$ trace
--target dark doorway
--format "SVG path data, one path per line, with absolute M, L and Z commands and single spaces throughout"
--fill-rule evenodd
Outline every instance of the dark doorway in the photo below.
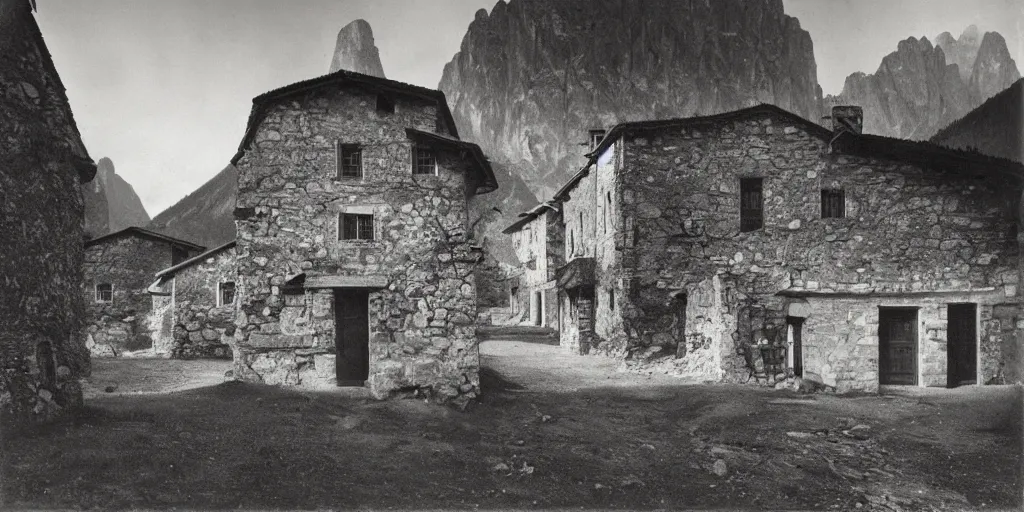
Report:
M 688 301 L 687 295 L 684 291 L 675 295 L 671 303 L 674 319 L 673 318 L 672 336 L 676 343 L 676 352 L 675 357 L 680 358 L 685 357 L 688 349 L 686 339 L 686 313 Z
M 977 308 L 976 304 L 949 304 L 947 312 L 948 323 L 947 328 L 947 387 L 955 387 L 961 385 L 976 384 L 977 380 L 976 366 L 977 362 Z
M 883 385 L 917 385 L 917 308 L 879 308 L 879 382 Z
M 354 290 L 340 289 L 334 293 L 336 340 L 336 365 L 337 385 L 342 386 L 363 386 L 368 377 L 369 359 L 368 343 L 369 339 L 368 292 L 364 290 Z
M 787 317 L 787 324 L 792 330 L 792 338 L 793 344 L 791 348 L 792 352 L 793 370 L 795 376 L 802 377 L 802 326 L 805 319 L 798 317 Z
M 535 315 L 534 324 L 537 326 L 544 326 L 544 311 L 543 304 L 542 293 L 538 291 L 533 293 L 533 297 L 534 317 Z

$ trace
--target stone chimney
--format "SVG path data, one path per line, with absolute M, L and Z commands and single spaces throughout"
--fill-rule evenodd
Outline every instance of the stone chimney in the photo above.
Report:
M 831 119 L 833 132 L 837 134 L 842 131 L 847 131 L 859 134 L 863 133 L 863 109 L 859 106 L 833 106 Z

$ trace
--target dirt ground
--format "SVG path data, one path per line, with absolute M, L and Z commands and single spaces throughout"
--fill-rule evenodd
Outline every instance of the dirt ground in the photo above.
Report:
M 563 356 L 556 346 L 491 338 L 481 344 L 484 397 L 464 412 L 411 399 L 376 402 L 360 391 L 308 392 L 222 381 L 225 363 L 134 360 L 96 362 L 86 411 L 80 418 L 2 439 L 2 495 L 4 508 L 348 509 L 541 508 L 847 510 L 930 510 L 1019 509 L 1022 501 L 1022 393 L 1019 387 L 993 386 L 899 391 L 885 396 L 806 395 L 743 386 L 695 384 L 667 377 L 616 372 L 619 363 L 604 358 Z

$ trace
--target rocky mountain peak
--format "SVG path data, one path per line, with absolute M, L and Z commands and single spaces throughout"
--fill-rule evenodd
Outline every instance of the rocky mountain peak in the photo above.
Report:
M 332 73 L 342 69 L 373 76 L 385 78 L 380 59 L 370 24 L 361 18 L 351 22 L 340 30 L 337 37 L 335 49 L 329 71 Z
M 854 73 L 848 76 L 841 95 L 826 97 L 825 104 L 852 104 L 864 107 L 864 133 L 915 139 L 926 139 L 988 98 L 1012 84 L 1019 76 L 1016 65 L 1011 58 L 1004 39 L 997 33 L 991 32 L 980 38 L 977 27 L 968 27 L 957 40 L 947 32 L 938 35 L 934 46 L 927 38 L 909 38 L 899 42 L 896 51 L 885 56 L 874 74 Z
M 114 164 L 110 158 L 104 157 L 97 160 L 97 175 L 91 182 L 81 185 L 85 207 L 85 230 L 88 236 L 96 237 L 133 226 L 144 226 L 150 222 L 150 218 L 137 194 L 129 183 L 116 173 Z
M 1005 89 L 1011 84 L 1021 77 L 1015 62 L 1011 57 L 1003 36 L 995 32 L 987 32 L 982 39 L 973 68 L 970 80 L 970 88 L 973 94 L 983 100 L 988 98 Z
M 958 65 L 960 77 L 965 81 L 969 81 L 974 67 L 974 63 L 980 47 L 982 38 L 980 31 L 976 25 L 970 25 L 961 34 L 959 38 L 955 38 L 948 32 L 944 32 L 936 37 L 936 45 L 943 49 L 947 63 Z

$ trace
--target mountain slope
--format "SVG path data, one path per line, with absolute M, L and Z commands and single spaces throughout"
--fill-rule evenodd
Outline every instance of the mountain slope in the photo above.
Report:
M 941 130 L 929 140 L 935 143 L 959 149 L 974 149 L 988 155 L 1010 159 L 1024 163 L 1024 78 L 1005 90 L 995 95 L 962 118 Z
M 608 128 L 619 122 L 717 113 L 762 103 L 773 103 L 811 119 L 819 119 L 821 103 L 811 38 L 795 18 L 785 15 L 781 0 L 598 0 L 514 0 L 497 2 L 491 11 L 478 11 L 453 59 L 446 65 L 438 88 L 445 93 L 462 138 L 479 144 L 493 162 L 501 187 L 485 199 L 505 213 L 489 220 L 483 234 L 488 238 L 501 238 L 497 231 L 514 221 L 519 212 L 549 198 L 583 163 L 588 129 Z
M 329 71 L 331 73 L 343 69 L 373 76 L 385 78 L 380 59 L 378 49 L 375 45 L 372 29 L 366 20 L 358 19 L 341 28 L 337 37 L 336 45 Z
M 999 33 L 990 32 L 978 39 L 976 26 L 966 29 L 959 39 L 953 39 L 948 32 L 939 35 L 935 46 L 926 38 L 909 38 L 899 43 L 896 51 L 886 56 L 874 74 L 855 73 L 847 77 L 842 93 L 825 99 L 825 105 L 849 104 L 862 106 L 864 110 L 864 132 L 874 134 L 919 140 L 928 139 L 941 128 L 961 117 L 995 93 L 1006 88 L 1020 76 L 1017 68 L 1006 47 L 1005 41 Z
M 141 201 L 130 184 L 117 174 L 111 159 L 104 157 L 97 162 L 97 174 L 92 182 L 82 185 L 83 198 L 85 202 L 85 230 L 88 237 L 93 238 L 134 226 L 142 227 L 149 223 L 150 218 Z
M 230 164 L 202 186 L 156 216 L 146 228 L 168 235 L 212 248 L 235 239 L 235 228 L 233 214 L 237 192 L 237 169 Z

